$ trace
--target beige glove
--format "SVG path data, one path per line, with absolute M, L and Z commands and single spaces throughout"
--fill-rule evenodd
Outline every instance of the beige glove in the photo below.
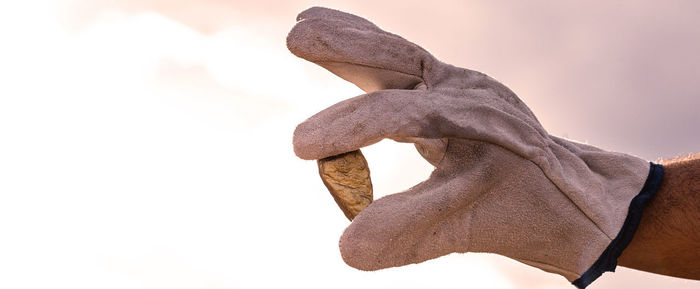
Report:
M 656 191 L 662 174 L 662 167 L 630 155 L 606 151 L 549 135 L 526 105 L 508 88 L 484 74 L 442 63 L 422 48 L 396 35 L 384 31 L 365 19 L 335 10 L 315 7 L 302 12 L 287 39 L 288 48 L 296 55 L 320 65 L 363 89 L 368 93 L 338 103 L 315 115 L 299 125 L 294 134 L 294 151 L 300 158 L 313 160 L 348 152 L 376 143 L 385 138 L 414 142 L 422 156 L 436 167 L 429 179 L 404 192 L 387 196 L 377 200 L 359 213 L 340 238 L 340 249 L 345 263 L 362 270 L 374 270 L 420 262 L 454 252 L 490 252 L 506 256 L 549 272 L 560 274 L 582 289 L 606 271 L 614 270 L 617 258 L 630 241 L 638 224 L 643 207 Z

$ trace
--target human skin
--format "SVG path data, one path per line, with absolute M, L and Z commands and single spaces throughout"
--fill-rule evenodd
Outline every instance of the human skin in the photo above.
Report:
M 700 153 L 661 162 L 664 167 L 664 174 L 661 185 L 655 197 L 644 211 L 640 225 L 632 241 L 618 260 L 619 265 L 626 267 L 669 276 L 700 280 Z

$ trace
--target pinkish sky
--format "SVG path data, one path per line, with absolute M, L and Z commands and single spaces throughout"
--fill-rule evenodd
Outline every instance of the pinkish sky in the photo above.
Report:
M 368 273 L 351 269 L 341 261 L 336 242 L 347 223 L 317 177 L 315 162 L 298 160 L 292 153 L 291 136 L 295 125 L 328 105 L 363 92 L 326 71 L 291 55 L 284 42 L 298 12 L 316 4 L 357 14 L 428 49 L 442 61 L 488 74 L 509 86 L 525 101 L 551 133 L 652 160 L 700 151 L 698 82 L 700 71 L 700 2 L 694 1 L 592 1 L 575 3 L 560 1 L 347 1 L 190 1 L 82 0 L 36 1 L 0 4 L 0 33 L 4 47 L 0 52 L 0 136 L 0 240 L 0 288 L 319 288 L 574 288 L 562 278 L 495 255 L 473 254 L 451 255 L 421 264 Z M 426 178 L 432 168 L 408 145 L 385 141 L 364 150 L 370 163 L 377 196 L 401 191 Z M 700 283 L 621 268 L 605 275 L 589 288 L 698 288 Z

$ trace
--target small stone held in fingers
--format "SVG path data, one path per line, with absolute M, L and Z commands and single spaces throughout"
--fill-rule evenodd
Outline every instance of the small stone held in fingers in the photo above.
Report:
M 319 173 L 323 182 L 330 192 L 336 202 L 348 219 L 352 221 L 359 213 L 373 201 L 373 193 L 369 170 L 367 161 L 359 150 L 349 152 L 318 160 Z

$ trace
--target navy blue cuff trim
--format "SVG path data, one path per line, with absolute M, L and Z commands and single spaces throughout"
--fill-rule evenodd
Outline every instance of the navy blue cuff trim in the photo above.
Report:
M 614 272 L 617 265 L 617 260 L 624 250 L 630 243 L 639 225 L 644 208 L 656 193 L 660 185 L 663 174 L 663 166 L 658 164 L 651 163 L 649 175 L 640 193 L 633 198 L 629 207 L 628 214 L 620 231 L 591 267 L 579 278 L 571 283 L 581 289 L 586 287 L 607 271 Z

